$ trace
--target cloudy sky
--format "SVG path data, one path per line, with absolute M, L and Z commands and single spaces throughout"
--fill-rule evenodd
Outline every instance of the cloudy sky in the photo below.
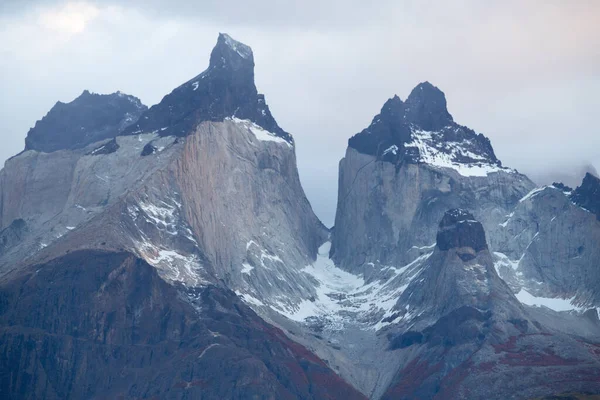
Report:
M 4 0 L 0 1 L 0 162 L 22 150 L 26 133 L 57 101 L 69 102 L 86 89 L 104 94 L 119 90 L 140 97 L 146 105 L 155 104 L 172 89 L 205 69 L 218 32 L 225 32 L 254 48 L 257 86 L 265 95 L 278 124 L 295 136 L 301 180 L 317 214 L 330 226 L 333 221 L 337 191 L 337 163 L 344 153 L 348 137 L 366 127 L 388 97 L 398 94 L 403 100 L 417 83 L 427 80 L 444 90 L 454 120 L 490 137 L 499 158 L 507 165 L 540 178 L 547 172 L 556 175 L 579 170 L 582 164 L 590 163 L 600 170 L 600 129 L 596 119 L 600 105 L 600 2 L 592 0 L 418 1 L 382 0 L 373 5 L 361 0 L 250 1 L 134 0 L 110 1 Z

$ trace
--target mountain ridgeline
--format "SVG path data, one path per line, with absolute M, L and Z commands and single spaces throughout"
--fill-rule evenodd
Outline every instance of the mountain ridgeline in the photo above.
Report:
M 403 102 L 397 95 L 386 101 L 369 126 L 349 139 L 345 157 L 340 161 L 337 211 L 334 229 L 327 229 L 314 214 L 302 188 L 297 170 L 294 138 L 278 125 L 254 82 L 254 56 L 250 47 L 220 33 L 206 70 L 169 93 L 150 109 L 134 97 L 119 92 L 103 96 L 86 91 L 70 103 L 57 103 L 27 134 L 25 150 L 7 161 L 0 173 L 0 394 L 3 399 L 192 399 L 507 399 L 549 398 L 560 393 L 600 395 L 600 180 L 589 172 L 575 190 L 560 183 L 538 187 L 527 177 L 500 163 L 487 137 L 453 121 L 443 92 L 428 82 L 417 85 Z

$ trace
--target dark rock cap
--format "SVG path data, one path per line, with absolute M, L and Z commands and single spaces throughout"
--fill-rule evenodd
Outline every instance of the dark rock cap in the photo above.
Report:
M 265 101 L 264 95 L 258 93 L 254 80 L 254 58 L 250 47 L 235 40 L 225 33 L 220 33 L 217 42 L 211 53 L 209 66 L 204 72 L 178 87 L 164 97 L 160 103 L 152 107 L 140 118 L 138 122 L 127 129 L 124 134 L 136 134 L 156 131 L 160 136 L 187 136 L 198 123 L 205 121 L 219 122 L 231 117 L 249 120 L 289 142 L 293 145 L 293 137 L 278 126 Z
M 434 152 L 445 153 L 455 163 L 471 163 L 501 166 L 487 137 L 455 122 L 448 111 L 445 95 L 440 89 L 428 82 L 422 82 L 414 88 L 405 103 L 396 95 L 385 102 L 379 114 L 375 116 L 369 126 L 349 139 L 348 146 L 361 153 L 376 156 L 380 160 L 396 164 L 425 162 L 420 151 L 423 142 L 417 145 L 416 141 L 420 131 L 429 132 L 425 145 Z
M 455 248 L 471 248 L 476 252 L 487 249 L 487 245 L 486 241 L 485 232 L 481 223 L 474 218 L 472 214 L 465 210 L 461 209 L 452 209 L 447 211 L 440 222 L 436 240 L 437 246 L 440 250 L 445 251 Z
M 235 40 L 225 33 L 220 33 L 218 37 L 217 42 L 211 53 L 210 60 L 210 64 L 209 68 L 225 68 L 234 71 L 243 71 L 250 72 L 252 80 L 253 79 L 254 59 L 252 49 L 248 46 Z
M 139 117 L 147 108 L 138 98 L 118 92 L 111 94 L 97 94 L 84 90 L 81 95 L 69 103 L 57 102 L 55 106 L 39 121 L 29 131 L 26 138 L 25 150 L 35 150 L 45 152 L 53 152 L 59 150 L 81 148 L 97 141 L 114 137 L 123 129 L 137 121 Z
M 410 141 L 410 131 L 409 127 L 405 122 L 405 105 L 396 94 L 393 98 L 388 99 L 381 109 L 380 113 L 374 117 L 370 126 L 358 134 L 349 139 L 349 146 L 358 150 L 363 153 L 375 155 L 381 154 L 392 145 L 400 145 Z
M 411 92 L 406 101 L 406 114 L 408 121 L 419 126 L 424 130 L 433 131 L 438 130 L 453 122 L 453 118 L 448 111 L 445 95 L 440 89 L 428 82 L 423 82 L 416 86 Z
M 583 208 L 595 214 L 600 221 L 600 179 L 588 172 L 583 179 L 582 183 L 572 193 L 570 197 L 573 202 Z

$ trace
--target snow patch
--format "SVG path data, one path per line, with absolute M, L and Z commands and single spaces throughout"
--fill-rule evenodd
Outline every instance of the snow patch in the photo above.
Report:
M 391 153 L 397 156 L 398 148 L 396 145 L 392 145 L 383 152 L 383 155 L 385 155 L 389 153 Z
M 466 149 L 465 143 L 457 142 L 444 142 L 445 148 L 440 150 L 433 144 L 441 142 L 436 136 L 440 135 L 440 132 L 433 132 L 413 129 L 412 134 L 412 142 L 405 144 L 405 147 L 412 147 L 417 149 L 419 153 L 419 161 L 438 168 L 448 168 L 454 170 L 463 176 L 470 177 L 485 177 L 490 173 L 502 171 L 507 172 L 514 172 L 513 170 L 495 165 L 490 163 L 488 159 L 483 156 L 474 153 Z M 475 162 L 465 163 L 454 161 L 461 157 L 467 157 Z
M 90 153 L 90 155 L 94 155 L 103 150 L 106 146 L 106 144 L 94 150 Z
M 226 34 L 222 34 L 228 47 L 235 51 L 239 56 L 245 59 L 252 57 L 252 51 L 250 47 L 235 40 Z
M 574 297 L 569 299 L 556 298 L 552 298 L 538 297 L 533 295 L 524 289 L 522 289 L 515 295 L 517 299 L 523 304 L 531 306 L 542 307 L 546 307 L 555 311 L 569 311 L 573 310 L 577 311 L 581 311 L 581 308 L 574 305 L 571 303 L 574 301 Z
M 425 254 L 419 257 L 411 263 L 400 268 L 387 267 L 395 272 L 388 280 L 366 282 L 363 277 L 352 274 L 337 267 L 328 257 L 331 243 L 327 242 L 319 248 L 316 262 L 304 268 L 302 272 L 316 282 L 316 295 L 309 299 L 305 299 L 295 306 L 290 306 L 281 302 L 276 303 L 272 308 L 288 318 L 298 322 L 307 322 L 313 318 L 317 318 L 325 323 L 325 329 L 341 332 L 347 324 L 361 324 L 367 329 L 377 330 L 393 322 L 389 317 L 395 314 L 394 308 L 398 299 L 409 283 L 416 275 L 423 261 L 429 257 L 431 253 Z M 404 314 L 402 318 L 406 318 L 408 314 Z
M 504 222 L 499 224 L 499 226 L 503 227 L 505 228 L 508 224 L 508 223 L 513 216 L 514 216 L 514 212 L 512 212 L 508 215 L 507 216 L 507 220 Z
M 236 295 L 242 299 L 242 300 L 248 304 L 253 306 L 264 307 L 265 305 L 264 303 L 255 297 L 247 293 L 243 293 L 239 291 L 235 291 Z
M 494 252 L 494 254 L 497 258 L 496 262 L 494 264 L 495 267 L 497 272 L 499 271 L 499 267 L 504 265 L 505 266 L 509 267 L 513 270 L 515 271 L 518 269 L 521 259 L 520 259 L 516 261 L 511 260 L 508 256 L 503 253 L 498 252 Z
M 231 121 L 245 128 L 250 132 L 260 141 L 265 141 L 274 142 L 278 143 L 285 144 L 289 147 L 292 147 L 292 145 L 284 139 L 278 136 L 274 133 L 268 131 L 253 122 L 249 120 L 245 120 L 234 117 L 227 117 L 226 120 Z
M 522 198 L 518 201 L 520 202 L 523 202 L 533 197 L 547 188 L 547 186 L 541 186 L 543 187 L 535 188 L 528 193 Z
M 136 247 L 141 257 L 145 259 L 148 263 L 161 271 L 166 279 L 181 282 L 185 285 L 194 287 L 203 285 L 209 283 L 201 275 L 201 265 L 199 257 L 194 254 L 183 254 L 175 250 L 159 248 L 146 239 L 142 242 L 137 242 Z
M 159 228 L 165 229 L 169 234 L 174 235 L 178 234 L 175 220 L 176 206 L 170 205 L 163 201 L 161 201 L 159 206 L 146 202 L 140 202 L 138 206 L 143 210 L 146 217 L 146 221 L 155 225 Z M 133 216 L 135 214 L 128 208 L 129 213 Z
M 254 268 L 255 267 L 251 265 L 246 263 L 242 263 L 242 268 L 241 273 L 243 274 L 247 274 L 249 275 Z

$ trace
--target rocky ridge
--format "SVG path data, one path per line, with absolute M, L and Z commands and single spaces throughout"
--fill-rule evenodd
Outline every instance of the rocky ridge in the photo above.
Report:
M 400 165 L 404 163 L 425 163 L 442 168 L 452 168 L 467 176 L 480 176 L 492 171 L 501 170 L 503 165 L 496 157 L 489 140 L 484 136 L 454 122 L 446 107 L 446 100 L 443 92 L 428 82 L 416 85 L 404 103 L 397 95 L 385 102 L 380 112 L 373 120 L 370 126 L 349 139 L 348 146 L 361 153 L 374 156 L 378 159 Z
M 107 95 L 96 94 L 85 90 L 82 94 L 70 103 L 57 102 L 55 106 L 27 133 L 25 151 L 32 150 L 49 153 L 60 150 L 69 150 L 82 148 L 92 143 L 116 136 L 120 132 L 137 121 L 140 116 L 147 108 L 138 98 L 118 92 Z

